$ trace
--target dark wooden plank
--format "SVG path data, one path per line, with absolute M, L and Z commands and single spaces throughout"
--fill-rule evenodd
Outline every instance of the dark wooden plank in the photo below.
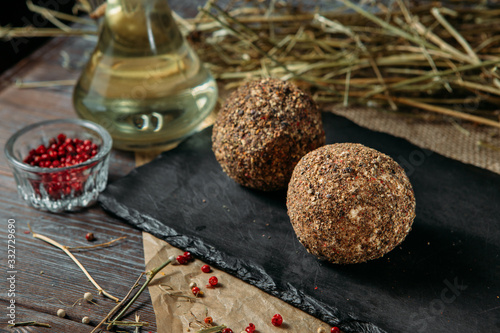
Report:
M 79 259 L 93 277 L 104 289 L 120 298 L 124 296 L 144 268 L 142 237 L 140 232 L 106 214 L 97 206 L 75 213 L 53 214 L 32 209 L 18 197 L 14 179 L 5 159 L 0 159 L 0 211 L 3 221 L 0 228 L 0 243 L 6 254 L 7 236 L 7 219 L 16 219 L 16 318 L 16 322 L 33 320 L 52 324 L 52 329 L 31 328 L 17 332 L 90 332 L 90 326 L 81 323 L 81 318 L 88 315 L 95 325 L 114 305 L 113 301 L 97 295 L 96 290 L 70 258 L 60 250 L 25 233 L 29 223 L 36 232 L 46 235 L 67 246 L 89 245 L 84 236 L 88 232 L 95 232 L 98 243 L 123 236 L 127 239 L 108 248 L 75 252 L 75 256 Z M 53 40 L 0 77 L 0 108 L 3 120 L 0 124 L 0 142 L 3 148 L 8 137 L 24 126 L 42 120 L 60 118 L 76 118 L 71 99 L 72 87 L 56 87 L 40 89 L 19 89 L 14 86 L 15 80 L 32 81 L 77 79 L 84 57 L 93 48 L 92 43 L 82 38 L 59 38 Z M 109 180 L 114 180 L 131 171 L 135 165 L 133 153 L 112 151 Z M 156 331 L 155 317 L 148 292 L 144 292 L 127 316 L 127 320 L 133 320 L 135 311 L 139 312 L 142 320 L 151 323 L 150 330 Z M 97 305 L 85 302 L 71 306 L 88 291 L 94 292 Z M 69 69 L 61 68 L 61 50 L 66 50 L 73 58 Z M 0 295 L 0 305 L 4 310 L 11 299 L 3 286 Z M 57 318 L 56 313 L 58 308 L 64 308 L 68 314 L 66 318 Z M 2 319 L 0 331 L 12 332 Z M 6 259 L 2 266 L 5 276 Z
M 114 305 L 112 301 L 96 296 L 96 301 L 100 306 L 83 302 L 81 306 L 70 307 L 73 303 L 79 299 L 88 291 L 96 293 L 94 288 L 73 261 L 60 250 L 39 240 L 33 238 L 31 234 L 25 234 L 28 222 L 36 232 L 47 235 L 64 245 L 78 246 L 89 244 L 85 239 L 86 232 L 94 232 L 99 243 L 123 236 L 128 238 L 112 247 L 95 250 L 75 251 L 75 255 L 104 289 L 118 297 L 123 297 L 137 277 L 144 269 L 141 233 L 104 214 L 100 208 L 96 207 L 77 213 L 53 214 L 41 212 L 31 209 L 9 192 L 0 201 L 3 219 L 15 218 L 16 222 L 16 288 L 17 292 L 15 297 L 17 308 L 33 312 L 30 317 L 24 317 L 24 310 L 18 317 L 18 321 L 39 320 L 35 313 L 41 313 L 54 315 L 58 308 L 64 308 L 68 314 L 68 320 L 78 323 L 83 315 L 87 315 L 95 320 L 102 317 Z M 154 323 L 154 313 L 146 292 L 139 300 L 136 307 L 140 308 L 141 317 L 147 321 Z M 7 233 L 3 231 L 0 234 L 0 244 L 7 244 Z M 2 295 L 1 299 L 8 299 L 7 295 Z M 65 322 L 64 327 L 72 324 Z

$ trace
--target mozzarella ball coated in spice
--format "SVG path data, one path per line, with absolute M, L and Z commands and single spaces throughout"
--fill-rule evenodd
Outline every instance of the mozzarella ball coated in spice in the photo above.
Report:
M 267 191 L 283 189 L 287 186 L 294 167 L 304 154 L 321 146 L 325 143 L 325 135 L 322 122 L 321 113 L 311 97 L 291 83 L 276 79 L 265 79 L 248 83 L 240 88 L 230 95 L 219 113 L 213 128 L 212 140 L 213 144 L 212 148 L 217 160 L 226 174 L 241 185 L 252 188 Z
M 299 162 L 294 170 L 288 189 L 287 198 L 287 209 L 292 225 L 299 240 L 309 252 L 321 259 L 340 264 L 360 263 L 381 257 L 402 242 L 411 229 L 415 214 L 415 198 L 411 184 L 402 167 L 390 157 L 378 151 L 359 144 L 349 143 L 341 143 L 321 147 L 305 155 Z

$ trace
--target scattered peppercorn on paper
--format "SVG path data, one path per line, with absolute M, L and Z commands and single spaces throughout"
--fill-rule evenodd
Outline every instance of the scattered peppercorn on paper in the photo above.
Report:
M 196 259 L 183 265 L 177 264 L 167 266 L 150 284 L 149 290 L 156 316 L 157 333 L 169 333 L 190 332 L 194 333 L 203 328 L 201 325 L 206 317 L 211 317 L 213 321 L 212 326 L 224 324 L 235 333 L 245 332 L 250 323 L 254 323 L 256 332 L 316 332 L 321 326 L 329 333 L 332 327 L 275 297 L 270 296 L 263 291 L 227 273 L 212 267 L 210 272 L 206 273 L 200 269 L 206 263 Z M 183 251 L 172 246 L 144 231 L 143 239 L 146 270 L 150 270 L 162 263 L 172 255 L 177 256 L 182 255 Z M 194 282 L 204 294 L 194 298 L 187 298 L 183 296 L 192 296 L 190 285 Z M 273 326 L 273 316 L 278 313 L 283 317 L 283 324 L 279 327 Z M 218 284 L 211 288 L 206 287 L 211 276 L 217 276 Z

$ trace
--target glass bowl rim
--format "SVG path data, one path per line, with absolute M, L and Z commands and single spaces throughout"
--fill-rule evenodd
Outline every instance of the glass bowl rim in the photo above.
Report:
M 98 124 L 87 120 L 79 119 L 53 119 L 31 124 L 17 131 L 7 140 L 4 151 L 7 158 L 10 163 L 17 168 L 25 170 L 25 171 L 43 173 L 52 173 L 69 170 L 80 168 L 94 163 L 99 161 L 109 153 L 112 147 L 112 138 L 108 131 Z M 80 126 L 94 131 L 102 138 L 102 145 L 97 154 L 93 157 L 81 163 L 69 166 L 54 168 L 50 168 L 34 166 L 25 163 L 14 156 L 13 150 L 15 141 L 22 135 L 37 128 L 45 125 L 62 124 L 69 124 L 67 123 Z

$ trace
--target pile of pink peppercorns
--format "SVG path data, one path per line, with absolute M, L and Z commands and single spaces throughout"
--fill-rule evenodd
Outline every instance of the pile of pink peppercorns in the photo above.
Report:
M 23 162 L 32 166 L 36 166 L 44 168 L 57 168 L 75 165 L 82 163 L 96 155 L 98 152 L 99 146 L 88 139 L 84 140 L 76 138 L 67 138 L 66 135 L 61 133 L 55 138 L 50 139 L 47 146 L 41 145 L 37 148 L 29 151 L 28 155 L 24 158 Z
M 23 160 L 23 162 L 32 166 L 36 167 L 53 169 L 74 166 L 83 163 L 98 154 L 99 146 L 88 139 L 84 140 L 76 138 L 69 138 L 64 134 L 61 133 L 54 138 L 50 139 L 47 146 L 42 144 L 35 149 L 30 150 L 28 154 Z M 40 185 L 43 185 L 43 187 L 51 199 L 57 200 L 71 195 L 78 196 L 82 194 L 85 183 L 89 177 L 84 172 L 84 170 L 93 166 L 89 165 L 81 168 L 69 170 L 62 170 L 54 172 L 40 172 L 40 179 L 30 179 L 31 184 L 36 193 L 40 196 Z

